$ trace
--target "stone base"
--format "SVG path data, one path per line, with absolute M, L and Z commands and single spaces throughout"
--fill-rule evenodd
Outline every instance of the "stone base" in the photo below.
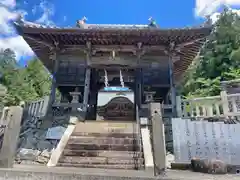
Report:
M 47 164 L 50 158 L 53 149 L 56 148 L 57 144 L 58 144 L 59 140 L 52 140 L 46 139 L 46 134 L 49 128 L 60 126 L 64 127 L 65 129 L 69 123 L 69 118 L 64 116 L 62 117 L 58 117 L 54 118 L 52 116 L 42 119 L 44 120 L 33 118 L 29 118 L 25 119 L 22 125 L 20 134 L 19 139 L 17 152 L 15 160 L 15 163 L 20 164 Z

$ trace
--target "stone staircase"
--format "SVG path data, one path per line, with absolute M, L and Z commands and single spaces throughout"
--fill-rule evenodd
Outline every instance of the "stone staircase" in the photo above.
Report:
M 98 121 L 87 121 L 78 123 L 67 144 L 60 159 L 59 158 L 58 166 L 72 166 L 77 167 L 98 168 L 121 169 L 144 169 L 144 163 L 143 154 L 140 147 L 138 133 L 137 124 L 134 122 Z

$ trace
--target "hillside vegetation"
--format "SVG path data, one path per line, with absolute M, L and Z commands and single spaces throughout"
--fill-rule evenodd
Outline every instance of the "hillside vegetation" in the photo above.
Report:
M 51 80 L 49 75 L 42 63 L 38 59 L 34 59 L 28 62 L 28 64 L 23 68 L 18 65 L 15 59 L 15 54 L 9 49 L 0 51 L 0 71 L 1 75 L 0 84 L 4 85 L 7 89 L 7 93 L 4 97 L 0 97 L 0 102 L 5 105 L 16 105 L 20 103 L 20 101 L 24 101 L 29 102 L 50 94 Z
M 236 14 L 231 11 L 226 9 L 220 16 L 218 21 L 216 23 L 213 31 L 205 44 L 202 48 L 198 57 L 196 57 L 193 63 L 188 70 L 185 75 L 185 79 L 181 86 L 182 95 L 189 97 L 194 96 L 206 96 L 219 95 L 220 91 L 220 81 L 225 81 L 240 78 L 240 17 Z

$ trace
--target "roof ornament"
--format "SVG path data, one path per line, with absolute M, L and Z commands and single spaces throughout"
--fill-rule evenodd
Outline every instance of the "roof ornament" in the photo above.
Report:
M 80 28 L 85 28 L 85 23 L 86 25 L 87 18 L 84 16 L 82 19 L 78 20 L 77 21 L 76 26 Z
M 149 27 L 154 27 L 154 28 L 158 27 L 156 21 L 151 17 L 148 19 L 149 23 Z
M 121 69 L 120 70 L 120 81 L 121 87 L 122 87 L 126 86 L 124 85 L 124 81 Z
M 23 23 L 24 22 L 24 18 L 23 14 L 20 14 L 20 12 L 17 16 L 15 21 L 18 23 Z
M 104 77 L 104 81 L 105 87 L 109 87 L 108 76 L 106 69 L 104 69 L 104 75 L 105 73 Z

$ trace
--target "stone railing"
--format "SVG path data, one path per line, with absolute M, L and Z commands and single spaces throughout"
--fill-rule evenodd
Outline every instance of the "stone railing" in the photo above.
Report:
M 14 157 L 16 149 L 18 139 L 18 135 L 19 135 L 22 117 L 23 112 L 23 108 L 19 106 L 13 106 L 9 107 L 4 107 L 2 115 L 0 125 L 0 167 L 7 167 L 9 168 L 13 166 L 14 162 Z
M 179 97 L 177 97 L 177 109 L 178 117 L 183 117 L 187 118 L 192 117 L 224 117 L 229 116 L 236 117 L 240 117 L 240 93 L 232 94 L 228 94 L 224 91 L 223 90 L 219 96 L 202 97 L 198 98 L 186 99 L 182 99 Z

